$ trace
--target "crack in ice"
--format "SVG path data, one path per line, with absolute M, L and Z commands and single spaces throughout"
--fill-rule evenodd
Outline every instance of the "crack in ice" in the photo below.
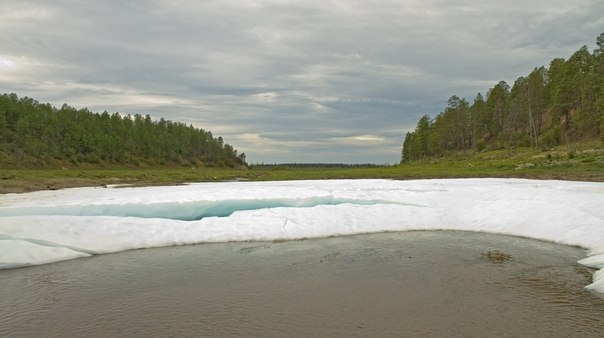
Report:
M 89 250 L 68 245 L 58 243 L 46 240 L 40 239 L 21 237 L 16 237 L 5 235 L 0 234 L 0 240 L 5 240 L 10 241 L 10 240 L 27 242 L 33 244 L 46 247 L 68 249 L 74 251 L 92 255 L 98 254 L 96 252 Z
M 424 230 L 456 230 L 479 231 L 527 237 L 569 245 L 577 245 L 588 249 L 588 258 L 580 262 L 596 268 L 604 268 L 604 184 L 596 182 L 542 181 L 514 179 L 452 179 L 399 181 L 379 180 L 287 181 L 282 182 L 204 183 L 183 186 L 107 189 L 84 188 L 45 192 L 0 195 L 0 268 L 30 265 L 80 257 L 90 254 L 114 252 L 140 248 L 210 242 L 298 239 L 391 231 Z M 593 283 L 588 287 L 604 294 L 604 269 L 594 274 Z
M 283 229 L 286 233 L 289 238 L 290 236 L 289 231 L 287 229 L 287 227 L 286 227 L 289 220 L 287 217 L 284 222 L 282 227 Z
M 366 199 L 338 198 L 331 196 L 316 196 L 304 198 L 273 198 L 251 199 L 230 199 L 215 201 L 203 201 L 205 200 L 181 202 L 141 203 L 106 204 L 70 205 L 16 207 L 0 208 L 0 216 L 49 215 L 76 216 L 105 216 L 151 218 L 160 218 L 187 221 L 194 221 L 209 217 L 227 217 L 238 211 L 258 210 L 282 207 L 306 208 L 324 205 L 339 205 L 343 204 L 364 205 L 387 204 L 400 204 L 402 203 L 385 200 Z

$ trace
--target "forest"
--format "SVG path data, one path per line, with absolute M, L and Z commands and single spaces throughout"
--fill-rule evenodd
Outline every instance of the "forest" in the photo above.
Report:
M 143 116 L 139 114 L 124 116 L 118 113 L 94 113 L 85 108 L 79 110 L 65 104 L 59 109 L 27 97 L 19 98 L 16 93 L 0 95 L 0 168 L 41 168 L 78 166 L 90 164 L 96 166 L 142 166 L 157 165 L 166 166 L 177 165 L 231 167 L 246 166 L 245 153 L 240 154 L 230 145 L 224 143 L 222 137 L 214 137 L 211 132 L 182 123 L 162 119 L 154 122 L 149 115 Z
M 591 53 L 586 45 L 573 53 L 568 60 L 556 58 L 551 61 L 548 68 L 544 67 L 535 68 L 530 74 L 518 78 L 511 87 L 505 81 L 501 81 L 487 91 L 486 97 L 478 93 L 472 103 L 455 95 L 450 97 L 444 110 L 433 118 L 426 114 L 420 118 L 414 131 L 406 134 L 403 144 L 401 163 L 407 163 L 427 158 L 445 156 L 450 153 L 521 147 L 547 149 L 560 144 L 599 139 L 604 142 L 604 32 L 596 38 L 597 48 Z

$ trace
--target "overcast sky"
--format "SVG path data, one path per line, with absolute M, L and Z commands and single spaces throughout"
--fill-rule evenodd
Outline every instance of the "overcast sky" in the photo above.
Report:
M 527 75 L 535 66 L 547 66 L 554 57 L 567 58 L 584 44 L 594 49 L 596 37 L 604 31 L 604 0 L 552 0 L 474 1 L 416 0 L 407 1 L 379 0 L 291 0 L 144 1 L 140 0 L 86 1 L 55 0 L 51 1 L 0 0 L 0 93 L 15 93 L 60 107 L 64 103 L 79 108 L 86 107 L 95 112 L 150 115 L 155 119 L 163 118 L 192 124 L 220 136 L 240 152 L 245 152 L 249 163 L 312 162 L 377 163 L 398 163 L 404 134 L 413 129 L 419 117 L 425 114 L 436 115 L 445 108 L 447 99 L 453 94 L 473 100 L 477 92 L 485 92 L 502 79 L 512 85 L 517 77 Z

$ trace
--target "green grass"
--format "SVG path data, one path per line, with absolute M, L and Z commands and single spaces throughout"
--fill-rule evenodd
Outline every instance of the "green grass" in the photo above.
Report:
M 561 147 L 547 151 L 519 149 L 496 150 L 469 154 L 459 153 L 442 158 L 428 159 L 408 164 L 388 166 L 338 168 L 334 167 L 317 167 L 255 166 L 249 169 L 175 167 L 143 168 L 95 168 L 45 169 L 22 169 L 0 170 L 0 193 L 17 192 L 84 186 L 100 186 L 117 184 L 146 185 L 168 185 L 189 182 L 199 182 L 241 180 L 255 180 L 259 181 L 280 180 L 385 178 L 393 179 L 445 178 L 496 177 L 507 177 L 593 181 L 604 181 L 604 148 L 600 142 Z

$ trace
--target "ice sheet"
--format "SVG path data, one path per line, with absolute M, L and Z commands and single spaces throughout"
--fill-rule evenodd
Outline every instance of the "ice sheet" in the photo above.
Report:
M 83 188 L 0 195 L 0 268 L 40 264 L 84 256 L 141 248 L 206 242 L 229 241 L 281 240 L 388 231 L 449 229 L 490 232 L 528 237 L 587 248 L 589 256 L 582 263 L 601 270 L 604 264 L 604 183 L 507 179 L 445 179 L 404 181 L 382 180 L 354 180 L 202 183 L 178 186 L 130 188 Z M 589 287 L 604 294 L 604 275 L 599 271 Z

